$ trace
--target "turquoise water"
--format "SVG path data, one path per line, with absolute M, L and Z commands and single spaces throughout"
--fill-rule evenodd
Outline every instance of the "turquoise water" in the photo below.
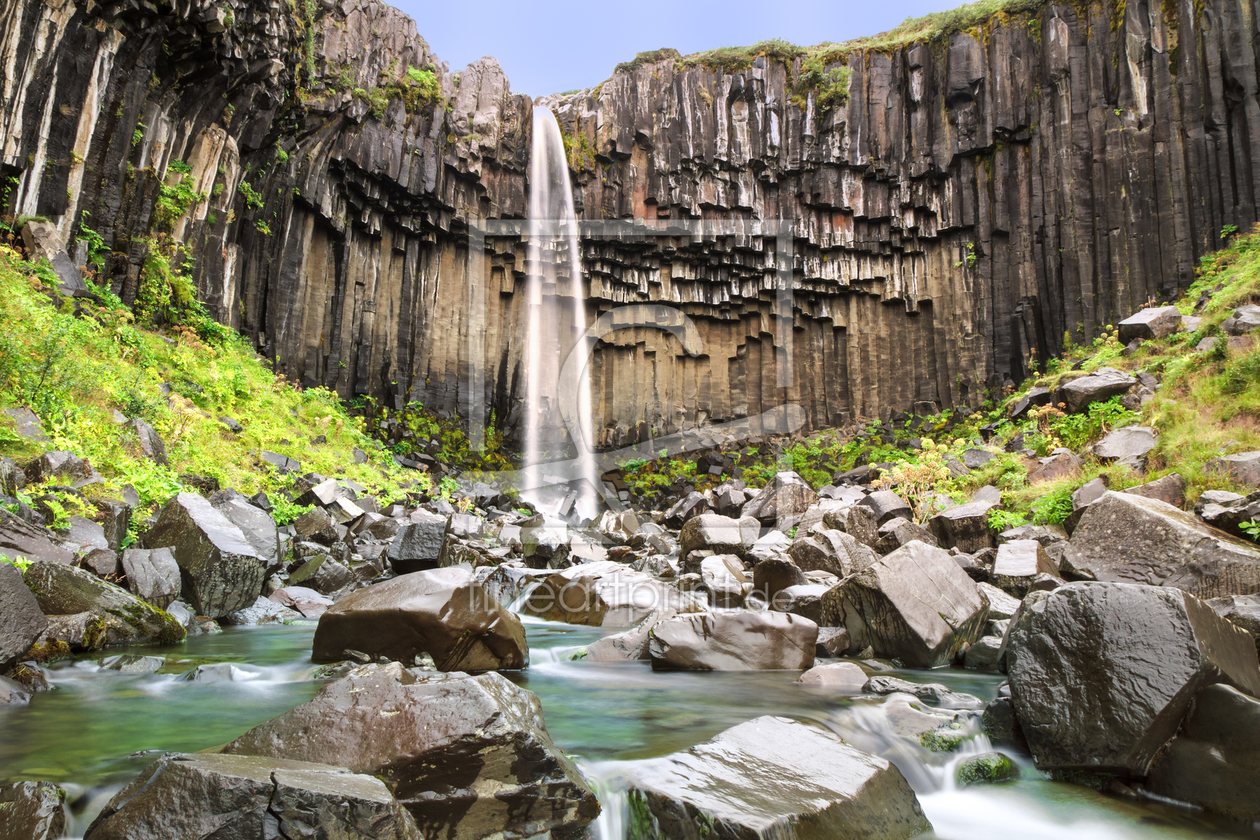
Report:
M 620 840 L 624 781 L 639 763 L 694 745 L 729 727 L 762 714 L 785 715 L 826 725 L 859 747 L 884 755 L 900 767 L 916 790 L 938 837 L 953 840 L 1133 840 L 1240 836 L 1238 826 L 1223 826 L 1182 809 L 1103 796 L 1083 788 L 1046 781 L 1025 762 L 1023 779 L 1011 784 L 956 790 L 951 775 L 959 757 L 928 753 L 881 731 L 878 702 L 852 700 L 795 684 L 797 672 L 653 673 L 646 663 L 604 664 L 570 659 L 575 651 L 604 635 L 602 630 L 525 619 L 531 647 L 531 668 L 508 677 L 540 695 L 549 731 L 560 748 L 575 756 L 598 790 L 606 809 L 595 834 L 603 840 Z M 216 747 L 267 719 L 312 697 L 318 687 L 309 657 L 314 624 L 227 629 L 221 634 L 194 637 L 173 648 L 139 648 L 124 652 L 166 657 L 160 672 L 139 676 L 103 670 L 97 657 L 56 664 L 51 671 L 57 690 L 37 695 L 28 707 L 0 707 L 0 778 L 45 778 L 64 784 L 73 810 L 72 832 L 79 835 L 108 798 L 162 750 L 193 751 Z M 996 676 L 947 670 L 928 672 L 901 671 L 896 676 L 920 682 L 939 682 L 989 701 L 1002 681 Z M 198 665 L 227 662 L 241 668 L 234 681 L 202 684 L 181 679 Z M 970 753 L 988 748 L 981 738 L 966 747 Z

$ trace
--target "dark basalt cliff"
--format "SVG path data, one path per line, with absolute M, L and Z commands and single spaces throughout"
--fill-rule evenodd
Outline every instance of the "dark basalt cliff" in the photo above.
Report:
M 1222 227 L 1255 222 L 1260 175 L 1260 102 L 1257 98 L 1258 1 L 1058 3 L 922 43 L 848 52 L 849 103 L 829 110 L 795 87 L 799 66 L 761 58 L 737 72 L 667 59 L 616 74 L 595 91 L 548 99 L 570 141 L 582 219 L 705 220 L 705 233 L 584 240 L 591 317 L 625 303 L 666 302 L 693 318 L 702 352 L 691 356 L 667 333 L 639 325 L 606 336 L 592 364 L 596 422 L 604 445 L 758 413 L 785 401 L 801 403 L 813 427 L 922 403 L 969 404 L 1060 346 L 1066 330 L 1082 341 L 1147 302 L 1189 284 L 1194 260 L 1217 245 Z M 214 316 L 252 337 L 283 373 L 349 395 L 370 393 L 450 411 L 488 404 L 508 426 L 518 416 L 525 247 L 513 237 L 490 237 L 485 260 L 469 259 L 469 228 L 525 216 L 531 100 L 515 93 L 492 58 L 452 74 L 430 54 L 408 17 L 374 1 L 296 0 L 295 6 L 257 2 L 0 0 L 0 138 L 7 213 L 44 215 L 57 224 L 73 255 L 83 226 L 98 232 L 111 250 L 101 271 L 126 301 L 141 292 L 149 253 L 184 242 L 198 293 Z M 791 222 L 793 329 L 775 329 L 775 239 L 764 225 Z M 410 69 L 434 69 L 441 92 L 421 96 Z M 204 199 L 162 204 L 182 183 Z

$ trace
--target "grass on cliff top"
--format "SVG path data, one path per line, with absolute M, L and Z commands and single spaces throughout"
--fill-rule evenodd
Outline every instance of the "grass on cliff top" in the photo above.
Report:
M 22 464 L 46 450 L 66 450 L 89 460 L 105 481 L 82 491 L 89 497 L 118 497 L 121 486 L 131 484 L 149 509 L 188 486 L 181 476 L 206 476 L 248 495 L 265 490 L 275 500 L 293 481 L 257 459 L 261 449 L 298 459 L 303 471 L 356 480 L 386 501 L 404 496 L 400 482 L 417 474 L 398 469 L 391 456 L 364 432 L 361 419 L 350 416 L 333 393 L 324 389 L 299 389 L 273 372 L 237 334 L 225 329 L 220 340 L 205 342 L 192 330 L 178 326 L 166 333 L 137 325 L 132 312 L 105 291 L 102 305 L 80 300 L 80 311 L 54 293 L 55 276 L 47 266 L 23 261 L 15 250 L 0 245 L 0 408 L 30 407 L 40 418 L 49 441 L 35 444 L 20 437 L 9 415 L 0 414 L 0 453 Z M 161 466 L 145 458 L 132 426 L 115 423 L 115 411 L 150 422 L 165 442 L 170 464 Z M 244 430 L 233 434 L 218 417 L 234 418 Z M 368 454 L 368 463 L 354 464 L 355 447 Z M 25 495 L 35 497 L 43 488 L 27 488 Z

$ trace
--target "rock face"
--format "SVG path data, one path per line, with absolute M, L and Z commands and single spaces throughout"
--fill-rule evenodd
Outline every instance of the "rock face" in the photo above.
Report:
M 85 840 L 165 840 L 172 837 L 275 838 L 286 840 L 320 836 L 350 840 L 414 840 L 419 834 L 413 819 L 379 779 L 319 763 L 237 755 L 166 755 L 153 764 L 109 802 L 85 834 Z
M 11 563 L 0 561 L 0 673 L 4 672 L 26 652 L 49 624 L 35 597 L 25 583 L 21 572 Z
M 64 794 L 60 788 L 49 782 L 24 781 L 0 786 L 0 837 L 11 838 L 15 840 L 57 840 L 63 836 L 66 820 L 63 804 Z
M 700 236 L 629 242 L 590 237 L 583 256 L 602 267 L 590 289 L 592 319 L 626 303 L 670 303 L 691 319 L 704 355 L 682 357 L 657 326 L 631 318 L 593 354 L 594 425 L 607 445 L 758 414 L 786 399 L 814 426 L 920 402 L 977 403 L 985 387 L 1023 378 L 1029 354 L 1056 351 L 1066 329 L 1088 341 L 1150 297 L 1189 283 L 1196 258 L 1217 247 L 1222 224 L 1245 228 L 1255 219 L 1254 128 L 1253 43 L 1219 35 L 1248 31 L 1250 6 L 1226 0 L 1208 10 L 1193 4 L 1152 16 L 1138 4 L 1041 4 L 938 39 L 848 52 L 848 102 L 825 107 L 816 89 L 796 90 L 801 66 L 761 57 L 724 70 L 711 62 L 662 60 L 620 70 L 597 90 L 550 99 L 571 142 L 578 212 L 588 220 L 793 220 L 795 329 L 767 329 L 774 232 L 742 230 L 728 242 Z M 11 213 L 49 217 L 56 251 L 83 252 L 69 238 L 85 219 L 105 238 L 103 277 L 129 302 L 135 299 L 155 228 L 190 247 L 196 289 L 213 315 L 239 328 L 297 381 L 449 411 L 471 404 L 510 418 L 520 392 L 523 245 L 503 236 L 482 261 L 465 259 L 469 223 L 525 216 L 531 99 L 512 92 L 497 62 L 482 59 L 455 75 L 430 52 L 407 17 L 381 3 L 321 4 L 309 13 L 278 4 L 191 0 L 189 7 L 97 5 L 73 8 L 4 0 L 2 50 L 14 72 L 0 105 Z M 175 216 L 153 212 L 159 187 L 175 160 L 188 164 L 192 190 L 205 196 Z M 407 76 L 409 68 L 433 71 L 436 96 L 424 96 Z M 192 71 L 199 95 L 183 95 Z M 483 347 L 458 337 L 484 334 Z M 795 369 L 784 382 L 777 361 Z
M 823 597 L 823 625 L 846 627 L 850 636 L 850 650 L 859 651 L 871 646 L 877 656 L 896 658 L 910 668 L 929 668 L 950 663 L 962 645 L 980 637 L 988 612 L 988 603 L 975 584 L 946 551 L 914 541 L 881 559 L 875 564 L 843 580 Z
M 461 674 L 437 675 L 407 670 L 397 664 L 363 667 L 321 689 L 314 699 L 255 728 L 224 747 L 228 754 L 256 755 L 304 761 L 334 756 L 352 771 L 381 777 L 415 818 L 423 836 L 470 840 L 504 832 L 505 836 L 527 837 L 558 829 L 579 829 L 599 814 L 599 804 L 574 764 L 555 747 L 546 731 L 537 697 L 495 673 L 472 677 Z
M 814 663 L 819 625 L 807 619 L 786 613 L 742 611 L 730 613 L 709 613 L 676 616 L 655 625 L 649 635 L 649 651 L 653 670 L 778 670 L 811 668 Z
M 913 837 L 932 828 L 902 773 L 884 759 L 858 751 L 830 732 L 783 718 L 762 716 L 727 730 L 707 742 L 636 768 L 630 794 L 632 821 L 627 836 L 636 840 L 771 840 L 822 840 L 842 837 L 857 840 L 895 840 Z
M 1160 747 L 1174 735 L 1198 690 L 1215 682 L 1231 684 L 1253 696 L 1260 695 L 1260 671 L 1252 638 L 1220 617 L 1198 599 L 1177 589 L 1130 584 L 1081 582 L 1027 597 L 1009 632 L 1007 643 L 1008 670 L 1015 713 L 1039 769 L 1111 771 L 1140 777 L 1145 774 Z
M 213 618 L 222 617 L 252 604 L 261 591 L 266 565 L 246 539 L 241 530 L 203 498 L 192 493 L 180 493 L 163 507 L 156 522 L 144 537 L 145 548 L 170 547 L 181 572 L 183 597 L 201 614 Z
M 1131 582 L 1176 587 L 1203 598 L 1260 593 L 1260 547 L 1203 524 L 1197 517 L 1156 499 L 1110 491 L 1086 508 L 1071 537 L 1067 555 L 1075 569 L 1089 573 L 1101 581 Z
M 351 593 L 321 615 L 313 642 L 312 659 L 320 663 L 346 658 L 343 651 L 352 650 L 410 663 L 420 654 L 429 653 L 439 669 L 446 671 L 470 671 L 524 668 L 528 660 L 528 648 L 520 619 L 493 599 L 464 568 L 453 567 L 404 575 Z

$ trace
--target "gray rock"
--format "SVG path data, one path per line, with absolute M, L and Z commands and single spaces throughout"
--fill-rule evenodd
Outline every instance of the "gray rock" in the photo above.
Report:
M 91 551 L 80 559 L 79 565 L 100 577 L 107 578 L 118 576 L 121 570 L 118 554 L 110 549 L 97 549 Z
M 870 646 L 877 657 L 897 658 L 908 667 L 929 668 L 950 663 L 963 645 L 979 638 L 987 616 L 988 604 L 973 582 L 945 550 L 911 542 L 869 567 L 843 580 L 823 598 L 823 624 L 831 626 L 843 626 L 849 630 L 851 650 L 862 650 Z
M 890 490 L 881 490 L 870 494 L 858 503 L 871 509 L 875 516 L 877 525 L 881 526 L 895 518 L 912 519 L 913 515 L 909 505 L 894 492 Z
M 353 572 L 345 565 L 326 553 L 320 553 L 309 558 L 289 575 L 289 583 L 303 585 L 325 595 L 331 595 L 353 582 L 356 578 Z M 372 567 L 370 578 L 376 577 L 376 569 Z
M 664 523 L 675 528 L 681 528 L 691 518 L 710 511 L 710 505 L 704 494 L 693 491 L 685 496 L 668 509 L 663 518 Z
M 824 687 L 837 693 L 846 694 L 861 694 L 868 681 L 867 673 L 857 664 L 850 662 L 819 664 L 807 671 L 798 678 L 797 682 L 803 685 Z
M 297 474 L 301 472 L 301 465 L 299 461 L 284 455 L 264 450 L 259 452 L 259 457 L 262 462 L 271 466 L 281 473 L 293 475 Z
M 227 754 L 257 755 L 305 761 L 334 756 L 352 771 L 380 777 L 416 819 L 424 837 L 485 838 L 501 831 L 504 836 L 528 837 L 546 832 L 579 829 L 599 814 L 599 803 L 574 764 L 554 745 L 546 730 L 537 697 L 494 672 L 474 677 L 408 670 L 395 663 L 384 666 L 365 665 L 320 689 L 315 698 L 247 732 L 224 748 Z
M 1260 654 L 1260 595 L 1250 595 L 1248 596 L 1231 596 L 1220 598 L 1214 598 L 1207 602 L 1217 614 L 1224 618 L 1232 624 L 1248 633 L 1256 642 L 1258 654 Z
M 1226 476 L 1243 487 L 1260 489 L 1260 450 L 1225 456 L 1208 461 L 1204 468 L 1205 472 L 1213 473 Z
M 1260 306 L 1249 304 L 1236 309 L 1231 317 L 1222 322 L 1221 327 L 1226 334 L 1233 336 L 1241 336 L 1260 328 Z
M 632 627 L 657 610 L 666 609 L 681 612 L 698 611 L 701 607 L 688 596 L 642 572 L 636 572 L 614 560 L 580 565 L 548 574 L 530 594 L 521 608 L 524 612 L 550 620 L 591 626 Z M 729 556 L 737 565 L 739 559 Z
M 47 529 L 28 523 L 0 506 L 0 555 L 12 558 L 22 558 L 34 561 L 54 562 L 69 565 L 74 559 L 73 553 L 55 542 L 55 536 Z
M 122 557 L 122 565 L 127 578 L 128 587 L 132 593 L 163 610 L 179 596 L 181 588 L 181 572 L 170 548 L 155 548 L 151 549 L 126 549 Z
M 159 656 L 119 655 L 102 658 L 99 663 L 102 668 L 121 673 L 138 675 L 155 673 L 165 665 L 166 660 Z
M 1086 509 L 1071 538 L 1065 557 L 1074 569 L 1101 581 L 1129 582 L 1176 587 L 1204 598 L 1260 592 L 1260 547 L 1209 527 L 1196 517 L 1155 499 L 1110 491 Z
M 24 407 L 4 409 L 4 413 L 13 420 L 16 433 L 25 440 L 36 443 L 46 443 L 49 439 L 43 430 L 40 418 L 28 408 Z
M 956 692 L 939 683 L 916 683 L 889 676 L 873 676 L 865 686 L 866 693 L 881 695 L 900 693 L 912 695 L 932 705 L 948 709 L 981 709 L 984 705 L 982 701 L 972 695 Z
M 1212 491 L 1203 494 L 1195 506 L 1197 513 L 1206 524 L 1252 543 L 1251 535 L 1242 529 L 1243 524 L 1255 521 L 1260 523 L 1260 489 L 1246 497 L 1239 498 L 1220 505 L 1205 501 L 1204 497 L 1208 496 Z
M 1179 473 L 1172 473 L 1150 482 L 1123 490 L 1122 492 L 1159 500 L 1183 510 L 1186 503 L 1185 491 L 1186 481 Z
M 438 668 L 443 671 L 509 669 L 524 668 L 529 658 L 524 631 L 518 618 L 489 596 L 465 568 L 453 567 L 408 574 L 359 590 L 342 599 L 320 616 L 313 642 L 312 659 L 318 663 L 342 660 L 347 649 L 409 663 L 422 654 L 429 654 Z
M 771 603 L 778 592 L 789 587 L 807 584 L 808 580 L 802 570 L 791 559 L 780 556 L 772 556 L 759 561 L 754 567 L 752 576 L 754 593 L 765 603 Z
M 964 655 L 964 667 L 971 670 L 992 671 L 998 671 L 1001 658 L 1001 639 L 993 636 L 986 636 L 977 640 L 970 645 Z
M 705 588 L 709 594 L 709 602 L 711 606 L 725 608 L 737 607 L 743 605 L 745 584 L 751 588 L 751 580 L 747 574 L 742 562 L 734 555 L 713 555 L 702 560 L 700 564 L 700 573 Z
M 65 451 L 50 451 L 42 454 L 26 468 L 27 479 L 32 483 L 50 483 L 66 485 L 79 489 L 94 484 L 101 483 L 102 479 L 88 461 Z
M 323 508 L 316 506 L 303 514 L 293 521 L 292 526 L 297 537 L 302 540 L 319 543 L 325 546 L 330 546 L 337 542 L 339 537 L 336 525 L 330 513 Z
M 1143 341 L 1163 338 L 1181 331 L 1182 315 L 1175 306 L 1145 308 L 1118 323 L 1120 343 L 1126 345 L 1135 340 Z
M 1207 687 L 1198 694 L 1180 732 L 1159 755 L 1151 767 L 1145 786 L 1156 794 L 1200 806 L 1208 810 L 1249 822 L 1260 820 L 1260 803 L 1255 794 L 1260 788 L 1260 702 L 1229 686 L 1220 684 Z
M 62 837 L 66 826 L 66 815 L 63 803 L 65 795 L 61 788 L 51 782 L 41 781 L 22 781 L 0 786 L 0 836 L 14 840 L 55 840 Z
M 1047 770 L 1085 770 L 1144 775 L 1159 748 L 1174 735 L 1196 692 L 1214 682 L 1229 682 L 1253 695 L 1260 691 L 1260 669 L 1253 640 L 1191 595 L 1176 589 L 1129 584 L 1081 582 L 1029 596 L 1011 626 L 1007 641 L 1007 664 L 1015 711 L 1038 767 Z
M 826 571 L 842 578 L 873 565 L 878 560 L 878 556 L 873 549 L 863 544 L 855 537 L 836 529 L 823 529 L 809 536 L 799 538 L 792 543 L 788 550 L 789 557 L 804 572 L 817 570 Z
M 303 617 L 300 613 L 266 597 L 260 596 L 255 603 L 249 607 L 226 616 L 222 620 L 223 625 L 240 626 L 255 626 L 260 624 L 277 623 L 288 623 L 295 620 L 299 620 Z
M 321 837 L 370 840 L 411 840 L 420 834 L 415 822 L 380 779 L 324 764 L 240 755 L 175 755 L 161 757 L 110 801 L 85 833 L 85 840 L 164 840 L 175 837 L 258 838 Z
M 929 521 L 929 526 L 942 547 L 955 548 L 964 553 L 971 553 L 996 545 L 995 537 L 988 524 L 990 510 L 996 505 L 986 502 L 973 502 L 951 508 L 935 515 Z
M 990 578 L 992 585 L 1018 599 L 1022 599 L 1034 585 L 1037 576 L 1043 574 L 1057 577 L 1058 569 L 1039 542 L 1030 539 L 1009 541 L 999 546 Z
M 910 786 L 898 770 L 886 760 L 858 751 L 829 731 L 783 718 L 763 716 L 726 730 L 709 741 L 636 768 L 629 795 L 631 812 L 636 815 L 635 836 L 644 840 L 730 840 L 795 839 L 839 837 L 867 840 L 898 840 L 917 836 L 931 828 Z
M 1093 447 L 1094 454 L 1103 463 L 1119 462 L 1139 472 L 1144 471 L 1148 454 L 1153 450 L 1156 444 L 1156 438 L 1154 428 L 1146 426 L 1133 425 L 1113 430 Z
M 131 428 L 134 432 L 145 457 L 159 465 L 166 466 L 169 462 L 165 444 L 161 437 L 151 425 L 141 418 L 133 418 L 130 422 Z
M 780 591 L 769 603 L 770 609 L 799 616 L 817 623 L 821 622 L 822 612 L 822 599 L 830 589 L 831 585 L 811 583 L 788 587 Z
M 26 584 L 35 595 L 40 609 L 46 616 L 79 616 L 84 629 L 84 638 L 71 646 L 87 649 L 96 649 L 106 645 L 139 644 L 171 644 L 184 640 L 185 629 L 167 613 L 144 602 L 114 584 L 109 583 L 82 569 L 45 562 L 31 563 L 23 575 Z M 48 634 L 57 639 L 51 626 Z
M 680 554 L 685 557 L 695 550 L 709 550 L 719 554 L 734 554 L 745 556 L 759 537 L 760 526 L 756 519 L 749 517 L 738 519 L 707 513 L 695 516 L 687 520 L 679 534 Z
M 388 550 L 387 557 L 394 571 L 399 575 L 438 568 L 447 526 L 447 518 L 418 510 L 395 536 Z
M 275 521 L 269 513 L 242 497 L 225 500 L 214 505 L 215 509 L 221 513 L 231 522 L 239 528 L 245 539 L 265 565 L 265 573 L 270 574 L 279 569 L 281 562 L 279 532 Z
M 35 597 L 24 581 L 22 573 L 13 564 L 0 560 L 0 673 L 5 672 L 26 653 L 47 627 L 48 623 Z
M 766 670 L 805 669 L 813 666 L 818 632 L 818 624 L 801 617 L 777 612 L 745 612 L 680 615 L 658 623 L 650 632 L 649 651 L 653 670 Z
M 997 539 L 999 544 L 1015 540 L 1023 540 L 1030 539 L 1035 540 L 1045 547 L 1068 540 L 1068 535 L 1060 525 L 1039 525 L 1027 524 L 1010 529 L 999 534 Z
M 1012 596 L 1004 591 L 988 583 L 981 582 L 977 584 L 978 590 L 989 600 L 989 620 L 1003 620 L 1013 618 L 1017 611 L 1020 603 L 1020 599 Z
M 895 550 L 910 542 L 917 541 L 933 546 L 937 546 L 937 539 L 930 529 L 901 517 L 895 517 L 881 525 L 878 532 L 880 537 L 876 547 L 876 553 L 883 555 Z
M 963 452 L 962 461 L 965 466 L 972 470 L 979 469 L 997 456 L 996 454 L 984 449 L 970 448 Z
M 988 503 L 994 505 L 1000 505 L 1002 502 L 1002 494 L 1000 489 L 991 485 L 987 485 L 976 490 L 970 499 L 974 503 Z
M 850 535 L 861 544 L 873 549 L 878 542 L 878 524 L 873 510 L 866 505 L 854 505 L 848 508 L 824 513 L 823 523 L 830 529 L 839 530 Z
M 740 517 L 751 517 L 765 524 L 777 525 L 787 518 L 804 514 L 817 500 L 817 496 L 809 484 L 795 472 L 785 471 L 776 474 L 766 486 L 744 506 Z
M 143 537 L 144 548 L 170 547 L 181 572 L 183 597 L 202 615 L 219 618 L 252 604 L 261 592 L 266 566 L 239 528 L 201 497 L 191 493 L 180 493 L 162 508 L 156 523 Z
M 1073 453 L 1060 453 L 1041 460 L 1040 466 L 1030 472 L 1028 480 L 1029 484 L 1038 484 L 1056 480 L 1074 475 L 1082 466 L 1082 460 Z
M 650 631 L 656 624 L 677 614 L 675 610 L 668 608 L 662 608 L 653 611 L 633 628 L 617 633 L 605 636 L 587 647 L 587 659 L 597 662 L 642 661 L 650 659 L 649 647 Z
M 1065 404 L 1069 413 L 1076 413 L 1086 410 L 1091 403 L 1103 401 L 1126 392 L 1137 383 L 1135 378 L 1113 368 L 1099 368 L 1091 374 L 1070 381 L 1061 386 L 1056 393 L 1056 402 Z

